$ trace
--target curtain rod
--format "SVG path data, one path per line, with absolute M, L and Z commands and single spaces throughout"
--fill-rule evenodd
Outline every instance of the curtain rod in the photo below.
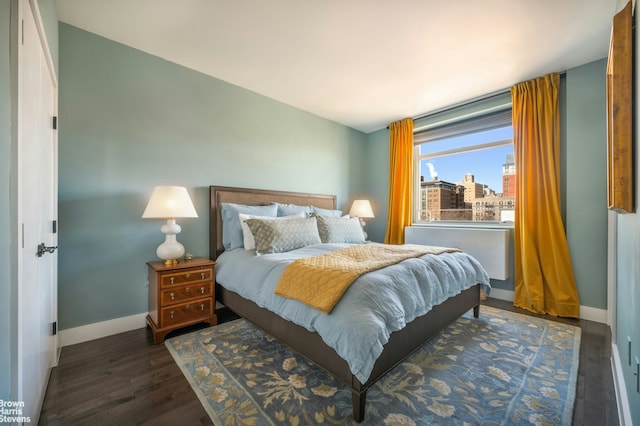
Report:
M 447 111 L 467 105 L 472 103 L 481 101 L 485 100 L 501 95 L 505 94 L 510 92 L 511 88 L 505 88 L 491 93 L 474 98 L 459 102 L 455 104 L 440 108 L 427 113 L 416 116 L 412 118 L 415 121 L 429 116 Z M 562 71 L 564 72 L 559 72 L 561 78 L 566 77 L 566 71 Z M 389 130 L 389 125 L 385 127 Z

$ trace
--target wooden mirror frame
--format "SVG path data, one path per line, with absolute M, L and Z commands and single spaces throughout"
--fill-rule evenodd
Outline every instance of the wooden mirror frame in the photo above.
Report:
M 621 213 L 631 213 L 634 209 L 634 174 L 633 165 L 634 159 L 633 136 L 633 43 L 632 2 L 630 0 L 623 9 L 613 17 L 613 21 L 606 76 L 607 108 L 608 175 L 608 208 Z

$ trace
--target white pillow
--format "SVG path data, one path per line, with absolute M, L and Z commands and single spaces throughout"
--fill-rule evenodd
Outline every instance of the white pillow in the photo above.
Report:
M 325 217 L 318 214 L 317 219 L 318 229 L 320 237 L 323 243 L 364 243 L 365 241 L 363 230 L 358 218 L 340 217 Z
M 255 249 L 255 240 L 254 236 L 246 222 L 247 219 L 266 219 L 285 220 L 295 218 L 305 218 L 306 216 L 304 212 L 300 212 L 293 215 L 278 217 L 273 217 L 253 215 L 240 213 L 239 215 L 239 219 L 243 234 L 244 246 L 245 250 L 250 250 Z

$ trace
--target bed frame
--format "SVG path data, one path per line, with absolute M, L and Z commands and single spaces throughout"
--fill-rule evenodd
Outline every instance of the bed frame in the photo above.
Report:
M 216 283 L 216 299 L 232 311 L 266 331 L 333 375 L 352 389 L 353 418 L 360 423 L 364 418 L 367 390 L 385 374 L 449 324 L 472 308 L 475 318 L 479 317 L 480 293 L 480 285 L 474 286 L 436 306 L 428 313 L 415 319 L 404 328 L 392 333 L 389 340 L 375 364 L 370 377 L 366 383 L 361 383 L 351 372 L 346 361 L 339 356 L 333 349 L 326 345 L 319 335 L 284 319 Z M 221 203 L 227 202 L 251 205 L 266 205 L 273 201 L 301 205 L 311 205 L 326 209 L 336 209 L 336 196 L 326 195 L 216 186 L 210 186 L 210 256 L 214 261 L 223 250 L 222 237 Z

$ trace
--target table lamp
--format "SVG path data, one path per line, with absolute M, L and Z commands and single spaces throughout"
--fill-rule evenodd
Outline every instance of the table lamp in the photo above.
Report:
M 349 212 L 349 216 L 359 218 L 362 227 L 365 240 L 367 239 L 367 235 L 364 229 L 366 224 L 364 218 L 373 218 L 375 217 L 369 200 L 354 200 L 354 201 Z
M 165 265 L 171 265 L 177 263 L 178 259 L 184 255 L 185 251 L 184 246 L 176 240 L 176 235 L 181 232 L 181 227 L 176 223 L 175 218 L 181 218 L 198 217 L 197 213 L 186 188 L 177 186 L 156 186 L 153 191 L 150 199 L 143 213 L 142 218 L 156 218 L 167 219 L 167 223 L 162 226 L 161 230 L 166 236 L 164 242 L 158 246 L 156 253 L 159 258 L 163 259 Z

